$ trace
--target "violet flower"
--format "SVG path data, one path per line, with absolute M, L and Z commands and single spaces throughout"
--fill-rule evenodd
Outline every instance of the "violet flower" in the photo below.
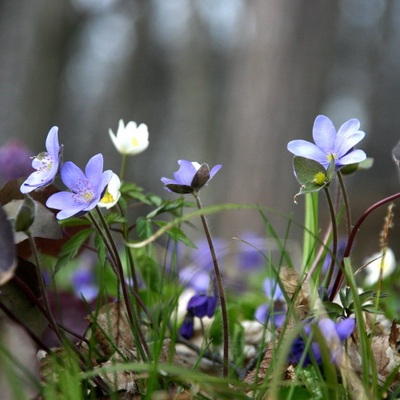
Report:
M 194 333 L 194 317 L 189 313 L 187 313 L 184 320 L 183 324 L 181 326 L 179 331 L 183 338 L 188 339 L 188 340 L 193 337 Z
M 93 209 L 101 199 L 106 188 L 114 173 L 110 170 L 103 172 L 103 157 L 100 153 L 90 159 L 87 164 L 84 172 L 72 162 L 65 162 L 60 171 L 62 182 L 72 191 L 64 191 L 56 193 L 49 197 L 46 203 L 47 207 L 55 209 L 61 210 L 57 215 L 57 219 L 65 219 L 70 217 Z
M 330 352 L 332 362 L 336 363 L 340 362 L 340 358 L 342 354 L 342 346 L 344 342 L 354 331 L 356 323 L 355 319 L 351 318 L 347 318 L 342 320 L 337 323 L 328 318 L 322 318 L 317 324 L 319 330 L 323 337 Z M 303 337 L 299 337 L 294 340 L 289 357 L 289 361 L 294 364 L 297 364 L 301 362 L 306 347 L 306 343 Z M 322 365 L 322 357 L 320 345 L 317 341 L 312 341 L 308 354 L 304 357 L 303 366 L 309 365 L 312 361 L 311 352 L 313 357 L 313 358 L 318 365 Z M 309 337 L 312 333 L 312 325 L 317 323 L 313 321 L 305 325 L 304 330 L 304 337 Z
M 48 185 L 52 183 L 56 174 L 57 174 L 60 164 L 60 147 L 58 139 L 58 127 L 55 126 L 50 129 L 46 139 L 46 152 L 39 153 L 36 157 L 33 158 L 32 167 L 37 170 L 31 174 L 20 187 L 20 191 L 24 194 L 28 193 L 34 190 Z
M 285 298 L 283 293 L 279 285 L 275 280 L 270 278 L 266 278 L 264 282 L 264 291 L 266 296 L 268 300 L 268 303 L 263 304 L 256 309 L 255 318 L 262 323 L 267 323 L 270 319 L 275 328 L 280 328 L 284 323 L 286 318 L 287 308 Z
M 99 291 L 99 287 L 95 283 L 93 270 L 85 267 L 81 267 L 74 271 L 71 277 L 71 281 L 73 288 L 74 293 L 80 298 L 83 297 L 86 301 L 90 302 L 97 297 Z
M 202 318 L 206 316 L 210 318 L 213 316 L 215 311 L 217 300 L 215 296 L 209 296 L 205 294 L 195 295 L 189 300 L 187 307 L 188 312 L 192 315 L 197 317 Z
M 289 142 L 287 146 L 288 150 L 296 156 L 299 156 L 317 161 L 327 169 L 333 159 L 336 171 L 346 165 L 358 163 L 365 160 L 366 156 L 365 152 L 359 149 L 353 150 L 354 146 L 364 138 L 365 133 L 359 130 L 360 124 L 359 120 L 355 119 L 350 119 L 341 126 L 337 132 L 331 120 L 322 114 L 316 117 L 313 128 L 313 137 L 315 144 L 304 140 L 294 140 Z
M 179 170 L 174 173 L 174 179 L 170 179 L 164 177 L 160 179 L 165 185 L 165 189 L 171 192 L 182 194 L 190 194 L 188 193 L 196 194 L 202 187 L 208 183 L 219 170 L 223 166 L 219 164 L 215 166 L 210 170 L 208 164 L 200 164 L 197 162 L 192 162 L 185 160 L 179 160 L 178 163 L 180 166 Z
M 0 178 L 5 182 L 15 179 L 27 176 L 33 172 L 31 165 L 32 163 L 30 159 L 31 152 L 29 150 L 22 141 L 16 139 L 12 139 L 0 147 Z
M 205 294 L 197 295 L 196 293 L 189 301 L 187 307 L 187 312 L 183 323 L 180 329 L 180 333 L 184 338 L 189 339 L 193 336 L 194 332 L 194 317 L 202 318 L 206 316 L 210 318 L 214 315 L 217 302 L 217 298 L 214 296 L 209 296 Z

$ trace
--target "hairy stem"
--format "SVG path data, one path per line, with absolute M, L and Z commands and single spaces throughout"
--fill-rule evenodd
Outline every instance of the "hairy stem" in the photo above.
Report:
M 227 309 L 225 296 L 221 273 L 219 267 L 217 258 L 210 231 L 206 218 L 203 214 L 200 216 L 203 227 L 210 250 L 211 254 L 218 291 L 221 308 L 223 329 L 223 376 L 226 377 L 228 376 L 229 357 L 229 330 Z M 193 193 L 198 209 L 201 210 L 202 206 L 200 199 L 197 193 Z

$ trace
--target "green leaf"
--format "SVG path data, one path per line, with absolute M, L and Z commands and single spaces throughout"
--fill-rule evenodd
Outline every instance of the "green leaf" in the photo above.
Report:
M 143 217 L 139 217 L 136 222 L 136 228 L 137 234 L 140 240 L 144 240 L 151 236 L 153 233 L 152 227 L 151 220 L 148 219 Z
M 373 166 L 374 160 L 373 158 L 368 157 L 363 161 L 359 163 L 350 164 L 343 167 L 340 171 L 343 175 L 349 175 L 357 171 L 358 170 L 365 170 L 369 169 Z
M 330 182 L 329 174 L 323 166 L 317 162 L 313 160 L 302 157 L 296 156 L 293 159 L 293 166 L 295 174 L 297 179 L 301 185 L 300 191 L 295 197 L 302 194 L 314 192 L 321 190 L 324 187 Z
M 69 240 L 63 245 L 59 254 L 59 258 L 56 264 L 55 269 L 55 273 L 56 273 L 69 262 L 76 257 L 83 244 L 87 241 L 93 231 L 93 228 L 87 228 L 80 231 Z
M 167 231 L 166 232 L 167 235 L 172 238 L 172 239 L 175 243 L 180 242 L 184 243 L 187 246 L 193 248 L 197 248 L 197 247 L 186 235 L 179 227 L 173 227 Z M 169 223 L 163 221 L 153 221 L 155 224 L 161 228 Z
M 14 227 L 16 232 L 26 232 L 30 228 L 33 223 L 35 219 L 35 205 L 32 199 L 28 196 L 26 196 L 20 205 L 15 220 Z
M 53 213 L 49 210 L 41 203 L 35 200 L 30 199 L 27 204 L 24 200 L 12 200 L 3 207 L 9 219 L 14 221 L 15 229 L 22 230 L 24 224 L 29 225 L 29 219 L 32 215 L 32 209 L 34 222 L 29 226 L 29 230 L 32 237 L 37 237 L 51 239 L 60 239 L 62 236 L 60 226 Z M 22 231 L 16 231 L 14 239 L 15 243 L 17 244 L 27 239 L 28 236 Z
M 333 317 L 337 317 L 341 315 L 343 315 L 343 308 L 339 304 L 328 301 L 324 301 L 323 304 L 328 314 L 333 318 Z
M 296 176 L 300 184 L 304 185 L 311 182 L 315 181 L 315 176 L 320 173 L 326 175 L 326 169 L 320 164 L 314 160 L 298 156 L 293 157 L 293 165 Z
M 106 247 L 102 238 L 98 232 L 96 230 L 96 233 L 94 239 L 94 245 L 97 252 L 97 256 L 100 263 L 104 265 L 104 263 L 106 260 Z
M 173 201 L 167 200 L 162 203 L 162 204 L 147 215 L 146 218 L 150 219 L 155 217 L 155 216 L 160 214 L 164 212 L 172 212 L 182 208 L 186 203 L 185 204 L 184 198 L 179 198 Z
M 11 225 L 8 220 L 6 214 L 1 205 L 0 206 L 0 269 L 0 286 L 8 281 L 13 277 L 15 268 L 16 268 L 15 251 L 13 232 Z

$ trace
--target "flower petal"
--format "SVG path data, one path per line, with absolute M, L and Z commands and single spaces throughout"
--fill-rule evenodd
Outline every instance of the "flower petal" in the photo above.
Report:
M 339 338 L 342 342 L 346 340 L 353 332 L 355 328 L 356 324 L 356 322 L 354 318 L 347 318 L 337 323 L 336 327 L 336 331 Z
M 50 130 L 47 136 L 46 141 L 46 147 L 48 154 L 52 157 L 53 157 L 54 161 L 58 161 L 59 154 L 60 150 L 60 147 L 58 139 L 58 128 L 57 126 L 53 126 Z
M 347 153 L 358 143 L 365 137 L 365 133 L 362 131 L 358 131 L 349 135 L 345 138 L 343 138 L 341 142 L 336 141 L 335 146 L 336 154 L 337 154 L 339 158 Z
M 98 186 L 100 183 L 102 178 L 103 168 L 103 157 L 101 153 L 99 153 L 91 158 L 88 162 L 85 169 L 85 173 L 87 178 L 94 187 Z
M 266 323 L 269 316 L 269 305 L 267 304 L 261 304 L 257 309 L 255 313 L 255 317 L 258 321 L 262 323 Z
M 333 153 L 334 146 L 336 134 L 335 128 L 331 120 L 327 117 L 323 115 L 318 115 L 315 120 L 313 127 L 313 138 L 316 145 L 326 154 Z
M 299 140 L 295 140 L 288 142 L 287 149 L 295 155 L 314 160 L 325 166 L 329 164 L 325 153 L 317 146 L 313 143 L 301 139 Z
M 218 164 L 216 165 L 211 169 L 210 174 L 210 181 L 216 173 L 222 168 L 222 164 Z
M 340 165 L 346 165 L 358 163 L 363 161 L 367 158 L 366 154 L 363 150 L 357 149 L 352 151 L 346 155 L 340 158 L 339 161 Z
M 344 139 L 355 132 L 359 130 L 360 126 L 360 121 L 357 119 L 351 119 L 342 124 L 338 131 L 336 136 L 336 140 L 342 140 Z
M 86 178 L 86 177 L 81 169 L 72 162 L 70 161 L 64 163 L 62 167 L 60 172 L 61 178 L 64 184 L 71 190 L 73 190 L 77 183 L 77 181 L 82 180 L 83 182 Z
M 76 204 L 76 202 L 73 197 L 74 194 L 72 192 L 62 191 L 56 193 L 52 195 L 47 199 L 46 204 L 47 207 L 60 210 L 64 208 L 74 208 Z
M 179 160 L 178 163 L 180 166 L 179 170 L 174 173 L 174 177 L 177 184 L 181 184 L 185 185 L 190 186 L 194 176 L 197 170 L 196 169 L 192 162 L 185 160 Z

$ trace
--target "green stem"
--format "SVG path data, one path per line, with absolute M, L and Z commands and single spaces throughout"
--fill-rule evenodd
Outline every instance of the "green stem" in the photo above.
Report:
M 200 216 L 203 227 L 211 253 L 214 270 L 218 291 L 221 308 L 223 329 L 223 377 L 228 377 L 229 355 L 229 326 L 227 310 L 226 299 L 221 275 L 216 254 L 208 224 L 205 215 L 201 214 Z M 198 209 L 201 210 L 202 206 L 200 199 L 197 192 L 194 192 L 193 195 L 195 199 Z
M 318 193 L 307 193 L 305 196 L 305 221 L 304 223 L 305 227 L 304 231 L 303 250 L 303 262 L 302 267 L 304 271 L 310 261 L 315 259 L 316 249 L 316 240 L 318 233 Z
M 35 241 L 32 236 L 29 230 L 25 232 L 27 234 L 33 253 L 35 261 L 36 266 L 35 267 L 37 278 L 39 285 L 40 291 L 42 298 L 43 307 L 45 311 L 45 315 L 49 323 L 56 335 L 60 341 L 60 343 L 63 343 L 65 338 L 60 331 L 57 323 L 52 312 L 49 300 L 47 293 L 45 282 L 42 274 L 41 273 L 40 262 L 36 245 Z
M 122 155 L 121 167 L 120 174 L 120 178 L 121 182 L 123 182 L 125 177 L 127 161 L 127 155 L 125 154 Z
M 324 191 L 326 195 L 329 210 L 331 219 L 332 233 L 332 252 L 331 261 L 325 287 L 328 288 L 330 281 L 332 278 L 336 262 L 337 262 L 338 233 L 337 226 L 335 211 L 333 202 L 327 187 L 324 187 Z
M 137 342 L 140 354 L 143 360 L 146 361 L 149 354 L 149 350 L 140 326 L 138 317 L 131 307 L 131 300 L 124 277 L 123 269 L 121 261 L 111 233 L 107 223 L 100 209 L 96 205 L 96 210 L 98 214 L 104 230 L 104 233 L 91 212 L 88 213 L 90 218 L 103 240 L 114 263 L 115 271 L 120 284 L 129 320 L 133 330 L 134 334 L 138 334 Z
M 347 236 L 350 237 L 352 227 L 350 209 L 349 201 L 346 188 L 344 182 L 342 173 L 339 171 L 337 171 L 337 174 L 339 182 L 340 187 L 342 192 L 345 208 L 346 217 L 347 229 Z

